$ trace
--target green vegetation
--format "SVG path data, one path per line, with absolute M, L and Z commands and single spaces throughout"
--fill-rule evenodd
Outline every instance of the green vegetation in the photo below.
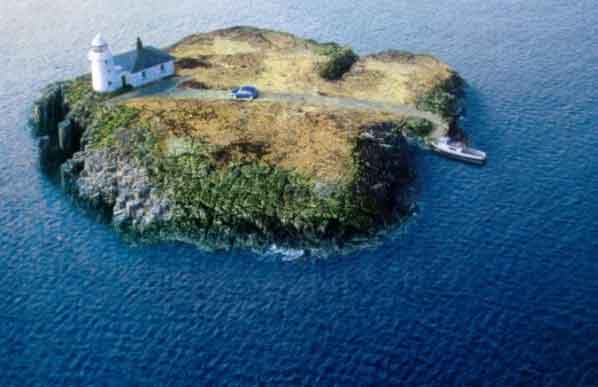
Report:
M 426 119 L 413 117 L 408 117 L 404 122 L 404 127 L 407 133 L 414 135 L 417 137 L 424 137 L 431 133 L 434 127 L 432 123 Z
M 350 70 L 353 65 L 360 57 L 349 47 L 342 47 L 334 43 L 325 43 L 318 53 L 329 57 L 328 61 L 320 66 L 319 71 L 319 75 L 323 78 L 331 81 L 341 79 L 344 74 Z
M 255 162 L 245 163 L 231 162 L 223 168 L 218 166 L 207 146 L 203 144 L 194 144 L 188 153 L 176 156 L 154 158 L 156 163 L 151 170 L 150 177 L 157 185 L 176 205 L 174 224 L 177 230 L 186 234 L 214 232 L 233 237 L 238 235 L 257 236 L 292 242 L 296 239 L 329 239 L 342 238 L 364 228 L 371 223 L 366 214 L 360 214 L 345 190 L 335 190 L 329 195 L 319 195 L 316 191 L 314 182 L 303 176 L 271 166 Z
M 380 214 L 379 204 L 368 190 L 372 182 L 364 180 L 362 175 L 373 176 L 368 159 L 380 154 L 376 144 L 356 143 L 356 168 L 346 182 L 324 187 L 312 178 L 258 161 L 234 161 L 218 156 L 227 150 L 189 137 L 176 137 L 183 145 L 174 153 L 164 147 L 166 136 L 173 135 L 160 131 L 156 126 L 141 120 L 142 109 L 128 106 L 98 103 L 108 98 L 92 92 L 88 83 L 78 80 L 65 85 L 65 93 L 71 107 L 86 116 L 85 144 L 91 149 L 109 148 L 146 168 L 151 181 L 174 205 L 174 216 L 171 222 L 160 228 L 200 241 L 208 234 L 231 239 L 248 237 L 266 242 L 274 240 L 292 243 L 311 241 L 317 244 L 321 239 L 343 241 L 357 234 L 364 234 L 373 230 Z M 362 149 L 369 154 L 366 158 L 360 153 Z M 374 170 L 385 170 L 376 165 Z M 375 164 L 387 158 L 382 156 Z
M 64 82 L 63 85 L 66 103 L 71 107 L 79 105 L 81 102 L 90 103 L 100 103 L 133 90 L 132 86 L 127 84 L 122 88 L 114 92 L 108 93 L 95 93 L 92 88 L 90 75 L 84 75 L 69 81 Z
M 115 141 L 115 136 L 119 129 L 124 129 L 129 128 L 136 122 L 140 112 L 138 109 L 120 105 L 112 107 L 103 107 L 96 110 L 94 115 L 93 124 L 93 130 L 90 131 L 88 139 L 90 147 L 100 148 L 112 145 Z
M 147 121 L 141 118 L 143 110 L 137 107 L 102 104 L 96 107 L 84 136 L 88 149 L 110 148 L 113 153 L 132 161 L 134 165 L 144 167 L 153 186 L 172 203 L 173 217 L 167 224 L 154 225 L 143 231 L 144 237 L 174 235 L 214 246 L 248 242 L 255 246 L 276 241 L 291 245 L 318 244 L 325 240 L 341 243 L 358 235 L 367 235 L 393 219 L 396 186 L 409 174 L 403 146 L 395 128 L 414 131 L 422 135 L 430 130 L 431 125 L 427 120 L 408 119 L 395 123 L 383 123 L 362 129 L 372 134 L 356 138 L 353 147 L 354 166 L 342 182 L 324 184 L 311 177 L 251 158 L 242 160 L 222 156 L 231 151 L 229 146 L 213 145 L 197 137 L 172 134 L 170 126 L 159 129 L 165 120 Z M 254 149 L 240 149 L 246 154 Z
M 101 95 L 93 92 L 91 84 L 91 80 L 90 76 L 82 76 L 70 81 L 65 82 L 63 85 L 65 96 L 66 103 L 71 106 L 75 106 L 82 102 L 82 101 L 87 100 L 93 97 L 100 99 Z
M 449 121 L 458 115 L 459 105 L 459 100 L 462 96 L 463 92 L 463 80 L 454 72 L 453 75 L 435 87 L 430 91 L 418 97 L 416 101 L 416 105 L 418 109 L 435 113 L 440 115 Z
M 410 137 L 415 137 L 424 138 L 430 134 L 434 128 L 433 123 L 427 120 L 422 118 L 412 117 L 407 117 L 407 118 L 390 122 L 389 124 L 393 132 L 403 134 Z
M 343 241 L 357 234 L 369 233 L 374 228 L 379 212 L 376 202 L 371 199 L 369 193 L 355 191 L 363 168 L 359 166 L 354 172 L 352 181 L 322 189 L 314 179 L 257 161 L 228 161 L 223 165 L 218 156 L 222 148 L 181 136 L 177 141 L 185 144 L 180 151 L 169 153 L 163 146 L 163 133 L 148 123 L 139 120 L 140 109 L 123 106 L 104 106 L 96 111 L 92 123 L 87 129 L 88 146 L 95 148 L 111 147 L 116 152 L 129 155 L 136 164 L 145 167 L 152 182 L 174 205 L 174 216 L 171 222 L 160 226 L 162 233 L 166 230 L 196 240 L 219 239 L 223 242 L 230 243 L 239 238 L 245 241 L 249 238 L 256 242 L 284 241 L 289 244 L 310 241 L 317 244 L 321 239 Z M 358 165 L 368 165 L 356 155 Z
M 85 75 L 61 84 L 64 92 L 64 99 L 69 112 L 69 116 L 76 124 L 79 128 L 92 128 L 85 133 L 85 140 L 90 146 L 98 148 L 111 145 L 114 141 L 114 136 L 118 128 L 129 128 L 136 122 L 140 110 L 124 106 L 111 106 L 104 103 L 108 100 L 131 90 L 131 86 L 127 86 L 113 93 L 97 93 L 93 91 L 91 84 L 91 79 L 89 75 Z
M 353 237 L 371 234 L 401 215 L 399 192 L 412 176 L 404 139 L 396 133 L 411 133 L 421 137 L 428 135 L 433 128 L 428 120 L 351 112 L 311 111 L 302 115 L 294 114 L 289 126 L 271 118 L 273 112 L 295 112 L 292 106 L 255 107 L 243 110 L 233 104 L 213 103 L 194 111 L 182 101 L 157 101 L 157 105 L 171 103 L 172 114 L 153 115 L 151 108 L 140 102 L 121 105 L 110 99 L 129 90 L 100 95 L 92 90 L 90 76 L 60 83 L 69 118 L 80 133 L 80 143 L 85 151 L 74 168 L 104 163 L 104 167 L 87 177 L 99 192 L 109 192 L 117 180 L 120 191 L 122 181 L 133 182 L 123 192 L 134 197 L 125 201 L 139 219 L 158 219 L 136 230 L 145 235 L 154 232 L 167 239 L 175 236 L 194 241 L 249 242 L 253 245 L 275 241 L 288 245 L 315 245 L 325 241 L 345 242 Z M 321 45 L 302 64 L 304 70 L 299 74 L 312 74 L 316 67 L 322 79 L 305 78 L 331 88 L 341 87 L 343 82 L 324 82 L 342 79 L 360 57 L 350 48 L 329 43 Z M 183 87 L 208 88 L 212 78 L 204 73 L 218 69 L 218 59 L 206 54 L 182 51 L 178 69 L 198 69 L 204 78 L 189 80 Z M 312 136 L 314 140 L 299 142 L 288 141 L 267 142 L 277 131 L 261 129 L 279 125 L 284 130 L 295 129 L 294 141 Z M 249 40 L 255 47 L 269 40 L 296 47 L 279 36 L 264 36 L 261 30 L 238 28 L 241 33 L 258 32 L 263 39 Z M 250 55 L 244 52 L 239 54 L 239 69 L 257 67 L 261 54 Z M 315 150 L 298 158 L 289 157 L 299 145 Z M 164 208 L 145 201 L 150 192 L 167 203 Z M 335 152 L 320 157 L 320 144 L 328 142 Z M 427 103 L 433 108 L 446 105 L 445 101 L 436 102 L 437 96 L 432 96 Z M 286 74 L 296 64 L 290 59 L 279 72 Z M 239 124 L 241 130 L 234 130 L 237 121 L 243 122 L 252 117 L 251 125 Z M 230 135 L 227 141 L 219 141 L 224 130 Z M 295 45 L 300 48 L 296 57 L 303 58 L 303 45 Z M 338 137 L 350 130 L 350 138 Z M 229 42 L 222 49 L 229 47 L 238 47 Z M 247 76 L 240 69 L 237 77 Z M 322 158 L 315 164 L 314 155 Z
M 455 96 L 447 92 L 440 87 L 435 87 L 432 91 L 417 98 L 416 105 L 418 109 L 431 112 L 440 115 L 444 118 L 448 119 L 454 116 L 457 106 L 457 100 Z

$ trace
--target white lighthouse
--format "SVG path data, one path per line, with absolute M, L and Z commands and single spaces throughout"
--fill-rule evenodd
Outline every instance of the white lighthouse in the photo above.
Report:
M 88 54 L 88 58 L 91 63 L 92 85 L 94 90 L 101 93 L 111 92 L 119 88 L 116 84 L 114 77 L 114 62 L 112 54 L 107 43 L 99 33 L 92 41 L 91 48 Z
M 87 57 L 91 63 L 92 85 L 94 91 L 101 93 L 113 92 L 126 87 L 139 87 L 175 75 L 175 58 L 166 52 L 151 46 L 144 46 L 141 39 L 137 38 L 136 49 L 113 56 L 107 43 L 99 33 L 93 40 Z

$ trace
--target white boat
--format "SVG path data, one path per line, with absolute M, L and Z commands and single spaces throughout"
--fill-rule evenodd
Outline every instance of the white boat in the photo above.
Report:
M 467 162 L 479 164 L 485 163 L 487 157 L 485 152 L 467 147 L 464 143 L 452 140 L 448 137 L 442 137 L 431 140 L 429 144 L 432 150 L 447 157 Z

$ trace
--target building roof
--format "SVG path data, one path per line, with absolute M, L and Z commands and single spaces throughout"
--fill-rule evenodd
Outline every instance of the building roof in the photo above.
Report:
M 91 44 L 92 47 L 102 47 L 107 45 L 107 43 L 102 36 L 102 35 L 98 33 L 93 40 Z
M 131 73 L 136 73 L 155 66 L 174 60 L 175 58 L 160 49 L 150 46 L 141 46 L 134 50 L 114 56 L 114 64 L 122 67 L 122 69 Z

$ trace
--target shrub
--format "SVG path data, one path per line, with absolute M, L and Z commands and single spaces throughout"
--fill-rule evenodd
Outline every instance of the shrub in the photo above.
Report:
M 463 95 L 463 91 L 464 81 L 455 73 L 446 80 L 438 85 L 429 92 L 418 97 L 416 101 L 416 105 L 418 109 L 435 113 L 440 115 L 444 118 L 449 120 L 455 117 L 459 114 L 459 100 Z
M 328 61 L 322 64 L 319 69 L 319 75 L 323 78 L 331 81 L 340 79 L 344 74 L 350 70 L 353 65 L 359 58 L 357 54 L 349 47 L 341 47 L 333 43 L 325 45 L 321 53 L 329 57 Z
M 437 87 L 430 92 L 417 98 L 416 105 L 418 109 L 431 112 L 439 115 L 446 119 L 453 117 L 456 113 L 458 101 L 456 97 L 448 92 L 439 87 Z
M 410 117 L 405 120 L 405 129 L 410 133 L 414 134 L 415 136 L 422 137 L 427 136 L 433 129 L 433 123 L 425 119 L 421 118 Z

